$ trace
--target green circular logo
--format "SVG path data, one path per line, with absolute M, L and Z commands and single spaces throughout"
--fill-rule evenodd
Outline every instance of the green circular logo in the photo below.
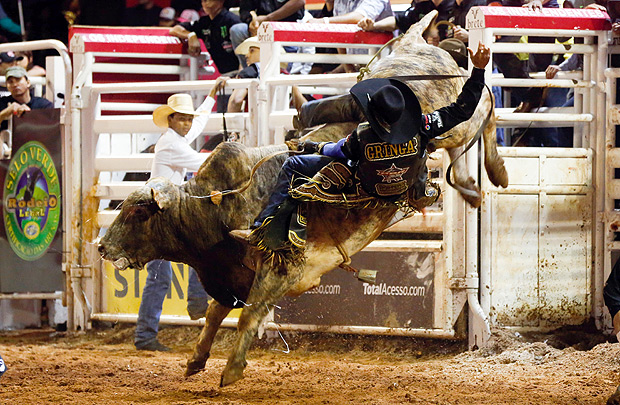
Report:
M 10 163 L 8 172 L 5 179 L 4 188 L 3 216 L 8 240 L 13 250 L 20 258 L 30 261 L 38 259 L 46 252 L 53 240 L 59 225 L 61 209 L 60 200 L 60 187 L 58 174 L 51 156 L 42 143 L 31 141 L 23 145 L 16 153 Z

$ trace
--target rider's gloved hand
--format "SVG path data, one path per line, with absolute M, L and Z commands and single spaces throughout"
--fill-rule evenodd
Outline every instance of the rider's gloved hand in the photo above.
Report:
M 303 144 L 300 144 L 300 149 L 299 149 L 302 153 L 303 154 L 310 154 L 319 153 L 321 144 L 317 142 L 309 141 L 304 141 Z

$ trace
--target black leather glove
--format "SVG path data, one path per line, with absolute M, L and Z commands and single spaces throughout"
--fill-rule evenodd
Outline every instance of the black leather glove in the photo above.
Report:
M 300 151 L 304 154 L 311 154 L 318 153 L 320 149 L 320 143 L 311 141 L 304 141 L 303 144 L 300 144 Z

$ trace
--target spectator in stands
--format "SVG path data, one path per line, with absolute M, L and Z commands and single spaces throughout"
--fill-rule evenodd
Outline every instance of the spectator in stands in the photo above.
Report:
M 342 0 L 333 0 L 333 17 L 316 18 L 308 20 L 308 23 L 331 24 L 329 23 L 346 24 L 356 24 L 363 19 L 368 18 L 372 20 L 382 20 L 393 15 L 389 0 L 354 0 L 350 1 Z M 353 65 L 346 64 L 340 66 L 333 71 L 335 72 L 353 72 L 357 70 Z M 367 50 L 351 50 L 347 53 L 367 53 Z M 344 49 L 339 49 L 339 53 L 345 53 Z M 329 8 L 327 1 L 325 5 Z
M 549 65 L 546 70 L 546 79 L 552 79 L 561 71 L 570 71 L 583 70 L 583 54 L 573 54 L 567 59 L 558 65 Z M 554 145 L 548 145 L 548 146 L 571 147 L 573 146 L 573 127 L 559 127 L 557 128 L 550 128 L 549 130 L 554 136 Z M 574 107 L 574 89 L 571 88 L 566 97 L 565 101 L 560 107 Z
M 314 12 L 311 14 L 317 19 L 322 19 L 325 21 L 326 18 L 333 17 L 333 6 L 334 0 L 326 0 L 324 5 L 322 9 Z M 313 63 L 310 74 L 317 74 L 331 72 L 338 68 L 340 64 L 317 63 Z M 316 47 L 315 52 L 317 54 L 334 54 L 338 53 L 336 48 L 330 48 Z
M 24 68 L 27 72 L 28 77 L 40 77 L 46 75 L 46 71 L 43 67 L 34 64 L 32 51 L 16 51 L 15 54 L 16 65 Z
M 469 39 L 468 32 L 465 28 L 466 17 L 471 8 L 475 6 L 486 6 L 486 0 L 455 0 L 455 6 L 448 20 L 448 21 L 454 24 L 453 33 L 453 37 L 458 39 L 467 44 Z
M 234 50 L 236 54 L 245 58 L 247 66 L 238 73 L 237 78 L 258 78 L 260 74 L 260 44 L 257 37 L 255 36 L 247 39 Z M 244 108 L 244 102 L 248 94 L 248 90 L 240 88 L 234 90 L 229 98 L 227 112 L 241 112 Z
M 381 20 L 388 17 L 393 16 L 393 14 L 389 0 L 333 0 L 333 17 L 318 19 L 312 19 L 307 22 L 312 23 L 323 23 L 356 24 L 361 20 L 365 18 L 369 18 L 373 20 Z
M 176 20 L 180 23 L 192 23 L 199 20 L 200 19 L 200 15 L 196 10 L 190 9 L 184 9 L 180 15 Z
M 35 109 L 42 109 L 53 108 L 53 103 L 44 98 L 33 96 L 30 93 L 30 82 L 28 78 L 26 70 L 22 67 L 18 66 L 12 66 L 6 70 L 5 76 L 7 88 L 11 96 L 0 97 L 0 119 L 2 123 L 1 129 L 7 128 L 7 120 L 13 115 L 21 116 L 25 112 Z
M 504 76 L 508 78 L 530 78 L 528 71 L 544 71 L 551 63 L 553 54 L 529 54 L 529 59 L 528 66 L 521 62 L 515 54 L 500 54 L 492 59 L 493 61 Z M 529 88 L 520 88 L 512 88 L 512 93 L 520 103 L 514 111 L 517 112 L 528 112 L 541 106 L 543 95 L 543 88 L 539 87 Z M 533 10 L 539 10 L 543 8 L 559 8 L 558 0 L 545 0 L 543 4 L 538 0 L 532 1 L 526 4 L 526 0 L 502 0 L 501 5 L 509 7 L 527 7 Z M 555 37 L 529 37 L 529 41 L 540 43 L 555 43 Z M 519 37 L 511 36 L 503 36 L 496 42 L 518 42 Z
M 4 76 L 8 68 L 16 65 L 16 60 L 15 53 L 11 51 L 5 52 L 0 53 L 0 75 Z M 5 86 L 0 86 L 0 97 L 7 96 L 11 95 Z
M 16 65 L 16 56 L 14 52 L 10 51 L 8 52 L 4 52 L 0 53 L 0 75 L 5 75 L 6 72 L 8 68 Z
M 138 4 L 135 7 L 127 8 L 125 12 L 125 25 L 130 26 L 159 26 L 159 18 L 162 8 L 156 5 L 154 0 L 138 0 Z
M 157 24 L 161 27 L 173 27 L 176 23 L 176 11 L 171 7 L 166 7 L 161 10 L 159 17 L 159 24 Z
M 153 113 L 153 120 L 157 126 L 167 129 L 157 142 L 151 173 L 151 177 L 166 177 L 176 184 L 180 184 L 184 181 L 187 170 L 197 171 L 208 155 L 197 152 L 190 145 L 203 131 L 214 105 L 217 93 L 225 84 L 227 78 L 220 77 L 202 104 L 194 111 L 191 95 L 185 94 L 176 94 L 169 97 L 167 105 L 158 107 Z M 164 300 L 171 283 L 172 269 L 170 262 L 163 260 L 153 260 L 147 264 L 147 279 L 142 294 L 134 341 L 135 346 L 138 350 L 161 351 L 171 350 L 157 340 L 158 326 Z M 205 315 L 208 304 L 208 296 L 198 281 L 195 272 L 191 269 L 188 287 L 188 312 L 191 319 L 199 319 Z
M 224 8 L 224 0 L 202 0 L 203 10 L 207 15 L 194 22 L 184 22 L 174 27 L 170 30 L 170 34 L 188 42 L 188 53 L 193 56 L 199 55 L 201 51 L 201 45 L 199 39 L 203 40 L 208 51 L 220 74 L 224 74 L 238 69 L 239 64 L 234 52 L 231 36 L 232 27 L 240 22 L 239 18 L 228 10 Z
M 233 46 L 235 49 L 244 41 L 252 36 L 256 36 L 258 28 L 262 22 L 269 21 L 284 21 L 295 22 L 302 19 L 304 15 L 305 0 L 240 0 L 240 13 L 241 23 L 237 24 L 231 28 L 231 38 Z M 241 67 L 246 67 L 245 60 L 240 54 L 239 61 Z M 287 52 L 292 52 L 297 51 L 290 46 Z
M 389 16 L 384 18 L 373 19 L 369 17 L 365 17 L 357 23 L 361 28 L 367 31 L 386 31 L 391 32 L 398 29 L 401 33 L 406 32 L 410 26 L 421 20 L 425 15 L 434 10 L 438 10 L 438 16 L 436 22 L 448 20 L 455 6 L 455 0 L 426 0 L 424 1 L 412 1 L 411 6 L 403 12 L 396 12 L 393 16 Z M 486 5 L 486 0 L 479 0 Z M 446 36 L 444 32 L 442 39 Z

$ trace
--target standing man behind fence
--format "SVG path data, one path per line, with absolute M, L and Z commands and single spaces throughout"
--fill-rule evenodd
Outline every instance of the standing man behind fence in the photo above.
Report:
M 189 144 L 202 133 L 213 107 L 218 90 L 225 85 L 226 78 L 219 77 L 209 95 L 195 111 L 190 94 L 175 94 L 169 97 L 167 105 L 158 107 L 153 114 L 153 120 L 157 126 L 167 129 L 157 142 L 151 173 L 151 177 L 165 177 L 178 185 L 182 184 L 188 170 L 197 171 L 209 154 L 202 154 L 193 149 Z M 172 264 L 165 260 L 153 260 L 147 264 L 147 279 L 142 294 L 134 341 L 135 346 L 138 350 L 161 351 L 171 350 L 159 342 L 157 338 L 159 322 L 165 297 L 170 287 L 172 276 Z M 208 297 L 203 287 L 198 280 L 195 271 L 190 268 L 188 287 L 188 304 L 187 309 L 191 319 L 198 319 L 205 316 Z

